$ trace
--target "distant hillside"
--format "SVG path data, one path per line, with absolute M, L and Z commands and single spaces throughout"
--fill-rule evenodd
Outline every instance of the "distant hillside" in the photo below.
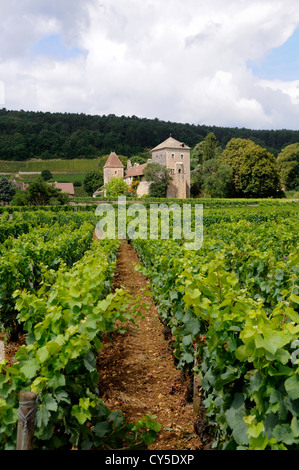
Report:
M 21 111 L 10 111 L 3 108 L 0 112 L 0 160 L 13 161 L 23 161 L 34 158 L 46 159 L 91 159 L 108 154 L 112 151 L 130 157 L 146 152 L 164 140 L 170 135 L 192 147 L 204 139 L 209 132 L 213 131 L 223 148 L 232 137 L 248 138 L 265 147 L 275 155 L 279 153 L 283 147 L 292 143 L 299 142 L 299 131 L 283 130 L 256 130 L 176 123 L 144 118 L 109 115 L 105 116 L 96 116 L 80 114 Z

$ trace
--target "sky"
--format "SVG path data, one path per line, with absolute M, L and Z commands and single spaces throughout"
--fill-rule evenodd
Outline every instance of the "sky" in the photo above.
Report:
M 104 115 L 112 114 L 194 124 L 257 129 L 299 129 L 299 11 L 298 0 L 137 0 L 0 0 L 0 106 L 10 110 L 77 113 Z

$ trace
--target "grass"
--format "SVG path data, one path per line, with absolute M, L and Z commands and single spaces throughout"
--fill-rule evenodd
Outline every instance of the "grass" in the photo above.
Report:
M 65 183 L 79 181 L 83 186 L 83 183 L 87 173 L 73 174 L 60 174 L 52 173 L 53 177 L 51 181 L 55 182 L 63 182 Z

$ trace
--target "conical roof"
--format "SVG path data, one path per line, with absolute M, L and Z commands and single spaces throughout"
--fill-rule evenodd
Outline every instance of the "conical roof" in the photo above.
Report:
M 106 162 L 104 166 L 104 168 L 124 168 L 123 164 L 122 163 L 119 158 L 115 152 L 111 152 L 111 153 Z

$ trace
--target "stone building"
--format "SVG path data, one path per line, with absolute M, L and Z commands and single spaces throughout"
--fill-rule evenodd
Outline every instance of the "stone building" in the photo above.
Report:
M 167 198 L 178 198 L 182 199 L 190 197 L 190 147 L 181 142 L 178 141 L 170 136 L 169 138 L 151 150 L 152 156 L 152 162 L 156 162 L 166 166 L 170 171 L 172 179 L 168 187 Z
M 104 175 L 104 186 L 112 177 L 123 178 L 124 176 L 124 166 L 115 152 L 112 152 L 108 158 L 105 164 L 103 169 Z
M 150 182 L 146 181 L 143 172 L 144 168 L 150 163 L 155 162 L 165 166 L 169 169 L 172 179 L 168 187 L 167 194 L 167 198 L 177 198 L 184 199 L 190 197 L 190 147 L 178 141 L 170 136 L 169 138 L 151 150 L 152 157 L 146 164 L 140 164 L 136 163 L 132 166 L 129 159 L 126 171 L 123 165 L 115 152 L 111 153 L 104 167 L 104 185 L 113 177 L 122 177 L 130 187 L 132 182 L 138 179 L 139 183 L 137 190 L 138 197 L 148 194 L 149 190 Z
M 127 169 L 125 173 L 124 179 L 129 187 L 134 181 L 138 180 L 139 182 L 137 189 L 137 195 L 138 197 L 142 197 L 143 195 L 147 195 L 149 191 L 150 182 L 146 181 L 143 172 L 144 168 L 146 167 L 148 163 L 142 164 L 135 163 L 132 167 L 130 160 L 128 160 Z

